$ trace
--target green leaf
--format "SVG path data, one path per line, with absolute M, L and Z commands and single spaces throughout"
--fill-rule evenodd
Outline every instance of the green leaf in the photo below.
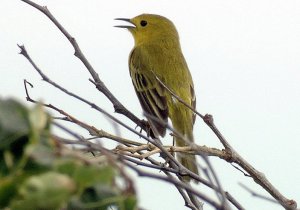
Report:
M 38 104 L 30 111 L 29 116 L 30 123 L 32 128 L 36 130 L 40 131 L 46 128 L 46 127 L 48 120 L 48 116 L 44 110 L 42 105 L 40 104 Z
M 70 158 L 60 158 L 55 161 L 55 165 L 54 166 L 56 171 L 57 171 L 63 174 L 69 175 L 71 177 L 73 176 L 77 167 L 82 164 L 78 161 L 78 160 Z
M 55 155 L 53 148 L 49 147 L 48 145 L 42 144 L 30 144 L 32 145 L 28 145 L 25 152 L 28 157 L 30 157 L 30 160 L 36 164 L 46 167 L 52 167 L 57 157 Z
M 124 204 L 125 210 L 133 210 L 137 209 L 137 201 L 136 196 L 132 195 L 130 196 L 129 196 L 124 200 Z
M 13 142 L 19 139 L 23 136 L 29 135 L 28 134 L 30 130 L 30 127 L 28 119 L 28 112 L 27 108 L 26 108 L 18 102 L 12 99 L 4 100 L 0 99 L 0 150 L 2 150 L 9 147 Z
M 33 176 L 28 179 L 20 188 L 18 192 L 18 198 L 14 199 L 11 203 L 11 208 L 15 210 L 32 209 L 41 209 L 46 210 L 59 209 L 65 205 L 67 200 L 73 193 L 75 189 L 75 185 L 73 181 L 68 176 L 54 172 L 48 172 L 37 176 Z
M 8 205 L 10 200 L 16 193 L 17 189 L 17 185 L 13 177 L 4 177 L 6 178 L 1 178 L 0 183 L 0 207 L 2 208 Z
M 29 118 L 31 130 L 30 140 L 34 142 L 43 141 L 47 140 L 48 135 L 47 134 L 45 140 L 43 137 L 45 136 L 42 134 L 46 134 L 49 132 L 48 125 L 47 127 L 50 118 L 49 118 L 48 114 L 44 111 L 43 107 L 41 104 L 37 104 L 29 113 Z
M 98 183 L 104 183 L 111 184 L 114 178 L 114 172 L 113 168 L 109 166 L 101 167 L 93 165 L 81 165 L 76 168 L 76 169 L 73 176 L 76 182 L 81 186 L 91 186 Z

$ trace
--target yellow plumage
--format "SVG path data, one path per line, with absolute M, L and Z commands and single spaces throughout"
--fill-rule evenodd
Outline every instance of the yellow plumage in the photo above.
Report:
M 193 112 L 187 107 L 175 99 L 160 83 L 157 78 L 162 82 L 178 96 L 187 103 L 195 108 L 196 102 L 192 78 L 181 50 L 178 33 L 172 22 L 166 18 L 158 15 L 147 14 L 143 14 L 131 19 L 117 18 L 120 20 L 124 20 L 133 24 L 133 26 L 116 26 L 118 27 L 127 28 L 133 36 L 136 44 L 130 54 L 129 61 L 129 69 L 133 84 L 142 107 L 147 114 L 157 118 L 163 122 L 167 122 L 169 117 L 175 130 L 184 136 L 190 141 L 194 141 L 193 134 L 193 127 L 195 116 Z M 186 154 L 177 155 L 178 160 L 187 168 L 198 175 L 195 156 Z M 155 136 L 164 136 L 166 132 L 166 128 L 156 121 L 148 117 L 148 119 Z M 177 146 L 189 145 L 175 134 L 174 139 Z

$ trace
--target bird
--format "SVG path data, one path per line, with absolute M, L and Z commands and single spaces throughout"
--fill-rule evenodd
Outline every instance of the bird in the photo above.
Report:
M 195 120 L 195 115 L 193 111 L 177 99 L 169 92 L 171 91 L 182 100 L 189 105 L 194 108 L 196 107 L 196 97 L 192 77 L 181 49 L 179 35 L 175 26 L 170 20 L 165 17 L 154 14 L 142 14 L 130 19 L 126 18 L 116 18 L 115 20 L 127 21 L 128 25 L 118 25 L 114 27 L 127 28 L 133 36 L 134 40 L 134 46 L 129 55 L 129 72 L 137 96 L 155 137 L 164 137 L 166 133 L 166 125 L 169 118 L 172 123 L 173 129 L 181 135 L 172 134 L 176 146 L 180 147 L 189 146 L 191 142 L 194 142 L 193 127 Z M 199 174 L 195 156 L 191 154 L 182 153 L 176 155 L 177 160 L 188 169 L 196 174 Z M 181 177 L 188 182 L 192 179 L 188 176 Z

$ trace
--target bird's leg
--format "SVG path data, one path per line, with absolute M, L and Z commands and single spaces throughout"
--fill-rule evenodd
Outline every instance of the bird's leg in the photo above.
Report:
M 141 120 L 142 126 L 140 130 L 140 132 L 141 134 L 143 130 L 145 130 L 147 135 L 147 137 L 155 138 L 155 136 L 153 130 L 152 130 L 149 122 L 145 120 Z M 138 124 L 135 129 L 140 126 Z
M 172 133 L 170 133 L 170 136 L 174 137 L 173 138 L 172 146 L 174 147 L 175 145 L 175 138 L 176 134 Z M 171 148 L 170 153 L 173 155 L 171 156 L 175 156 L 174 152 Z
M 173 138 L 172 146 L 175 146 L 175 137 L 174 139 L 175 134 L 174 133 L 170 133 L 170 136 L 174 137 Z

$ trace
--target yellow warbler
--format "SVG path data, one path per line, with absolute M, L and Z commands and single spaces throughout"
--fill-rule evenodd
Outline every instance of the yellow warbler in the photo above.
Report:
M 181 103 L 164 88 L 160 81 L 167 87 L 188 104 L 195 108 L 196 102 L 193 81 L 186 62 L 181 50 L 178 33 L 173 23 L 166 18 L 158 15 L 148 14 L 143 14 L 131 19 L 121 18 L 115 20 L 122 20 L 131 23 L 131 25 L 123 26 L 117 26 L 115 27 L 127 28 L 134 37 L 135 45 L 130 54 L 129 61 L 129 65 L 130 75 L 139 100 L 144 112 L 153 117 L 147 117 L 151 127 L 156 137 L 165 135 L 166 131 L 166 127 L 152 118 L 154 117 L 165 123 L 166 123 L 169 117 L 175 130 L 191 142 L 193 141 L 193 126 L 195 119 L 195 115 L 191 110 Z M 198 172 L 195 156 L 186 154 L 181 154 L 176 157 L 185 167 L 197 174 Z M 174 139 L 177 146 L 185 146 L 189 144 L 174 134 Z M 185 180 L 191 180 L 186 177 Z

